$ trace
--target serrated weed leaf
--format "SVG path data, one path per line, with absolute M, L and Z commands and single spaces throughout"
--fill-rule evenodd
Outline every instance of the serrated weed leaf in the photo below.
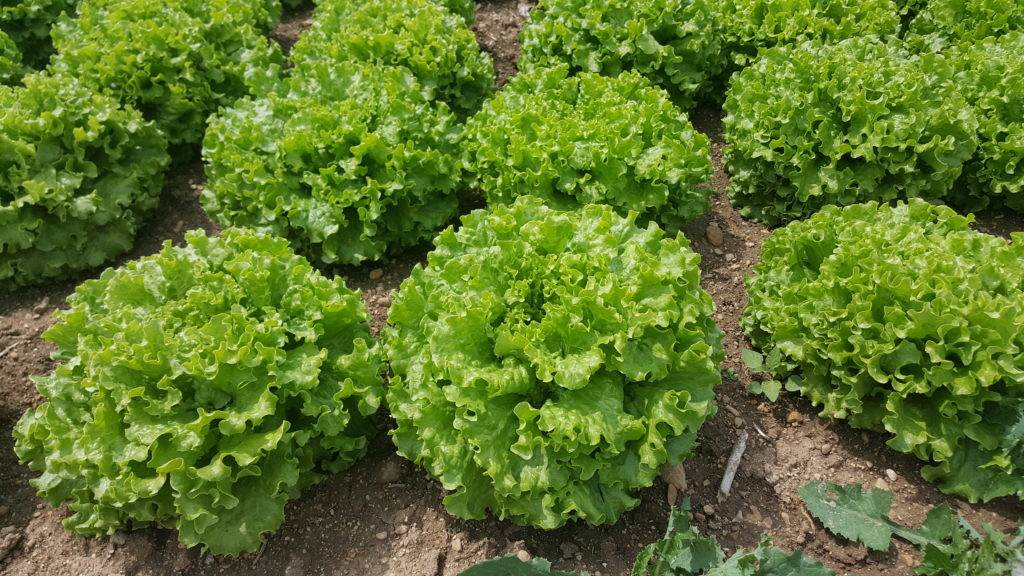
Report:
M 1019 527 L 1017 535 L 1007 535 L 986 525 L 982 532 L 977 531 L 945 503 L 930 509 L 921 527 L 917 529 L 906 527 L 891 520 L 888 515 L 892 502 L 892 492 L 875 489 L 863 492 L 860 484 L 841 485 L 825 481 L 815 481 L 801 487 L 800 493 L 809 511 L 833 533 L 864 544 L 875 550 L 886 550 L 893 535 L 905 540 L 916 546 L 921 553 L 921 562 L 914 570 L 916 574 L 932 576 L 968 576 L 976 574 L 987 576 L 1014 576 L 1024 560 L 1024 527 Z
M 479 563 L 462 572 L 458 576 L 589 576 L 588 572 L 574 573 L 551 570 L 551 563 L 543 558 L 534 558 L 527 562 L 522 561 L 515 555 L 509 555 Z
M 888 516 L 892 503 L 892 492 L 872 488 L 864 493 L 860 484 L 853 484 L 845 486 L 823 481 L 816 481 L 801 487 L 800 494 L 811 514 L 821 522 L 830 531 L 856 542 L 862 542 L 870 549 L 883 551 L 888 549 L 892 535 L 892 523 Z

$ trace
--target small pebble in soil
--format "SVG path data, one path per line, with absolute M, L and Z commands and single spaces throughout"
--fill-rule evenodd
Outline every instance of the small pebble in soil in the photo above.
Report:
M 725 255 L 723 250 L 719 248 L 715 248 L 714 250 L 713 248 L 713 253 L 719 256 Z
M 379 268 L 369 271 L 369 280 L 377 280 L 383 277 L 383 270 Z
M 734 420 L 734 425 L 739 428 L 741 428 L 745 426 L 745 421 L 740 417 L 736 417 Z
M 793 426 L 798 426 L 802 421 L 802 415 L 798 412 L 794 410 L 789 412 L 786 418 L 787 423 Z
M 882 490 L 886 490 L 886 491 L 890 490 L 889 484 L 883 479 L 878 479 L 874 485 L 876 489 Z
M 714 515 L 716 511 L 714 507 L 708 504 L 703 506 L 703 512 L 708 516 L 712 516 Z
M 463 548 L 463 544 L 462 540 L 458 535 L 452 539 L 450 546 L 453 552 L 461 552 Z
M 714 222 L 712 222 L 707 226 L 705 235 L 709 243 L 715 246 L 722 246 L 724 243 L 724 235 L 722 230 L 718 224 Z
M 386 539 L 387 539 L 388 535 L 387 531 L 382 531 L 377 533 L 373 536 L 378 540 L 382 541 Z
M 830 454 L 832 450 L 832 446 L 829 444 L 825 444 L 821 446 L 820 450 L 822 454 L 822 455 L 826 455 Z
M 531 554 L 524 550 L 520 550 L 516 552 L 516 556 L 520 561 L 525 562 L 529 562 L 532 558 Z
M 378 482 L 384 484 L 396 482 L 401 479 L 402 467 L 401 460 L 396 455 L 388 458 L 383 462 L 378 470 Z
M 398 535 L 403 535 L 407 533 L 409 529 L 408 525 L 402 524 L 395 529 L 394 533 Z
M 706 521 L 706 516 L 703 514 L 699 512 L 693 514 L 693 519 L 698 522 L 702 522 Z
M 897 474 L 894 470 L 890 469 L 886 469 L 885 474 L 889 482 L 894 482 L 898 479 L 898 475 Z
M 730 253 L 726 253 L 725 256 L 725 260 L 729 262 L 730 262 L 734 261 L 736 257 L 734 254 Z

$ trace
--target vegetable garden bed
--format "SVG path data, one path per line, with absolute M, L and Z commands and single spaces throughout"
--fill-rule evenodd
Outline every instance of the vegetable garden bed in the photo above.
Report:
M 28 376 L 50 374 L 56 365 L 49 357 L 54 348 L 38 336 L 54 322 L 51 316 L 82 280 L 0 294 L 0 573 L 7 575 L 224 574 L 455 576 L 474 563 L 506 553 L 547 557 L 557 569 L 610 576 L 626 575 L 642 548 L 662 536 L 669 517 L 669 500 L 691 498 L 693 523 L 704 536 L 715 536 L 727 551 L 755 547 L 764 533 L 786 550 L 800 548 L 840 574 L 909 576 L 918 555 L 908 544 L 896 543 L 885 553 L 836 539 L 808 516 L 796 491 L 807 482 L 820 479 L 888 488 L 894 492 L 894 520 L 917 526 L 931 507 L 947 501 L 976 526 L 988 523 L 1005 530 L 1024 516 L 1024 503 L 1009 497 L 976 506 L 946 495 L 920 477 L 920 461 L 887 447 L 885 435 L 851 429 L 845 422 L 820 419 L 810 403 L 789 393 L 774 404 L 745 390 L 755 378 L 739 359 L 748 345 L 738 321 L 747 296 L 742 278 L 750 274 L 770 229 L 740 216 L 724 193 L 729 179 L 723 169 L 722 111 L 718 108 L 700 108 L 689 115 L 696 128 L 709 138 L 713 163 L 711 208 L 682 229 L 700 258 L 702 285 L 716 303 L 715 321 L 724 334 L 723 383 L 715 388 L 719 412 L 701 428 L 694 457 L 684 463 L 688 486 L 680 492 L 661 480 L 636 495 L 643 501 L 612 525 L 595 527 L 576 522 L 549 532 L 494 520 L 464 520 L 448 515 L 441 503 L 445 491 L 421 469 L 399 456 L 385 434 L 372 441 L 368 455 L 349 469 L 328 478 L 287 505 L 284 524 L 257 552 L 219 558 L 181 547 L 172 531 L 151 528 L 99 538 L 82 538 L 63 530 L 66 507 L 53 508 L 37 497 L 27 480 L 36 475 L 17 462 L 10 433 L 22 412 L 42 402 Z M 121 262 L 157 252 L 165 239 L 182 245 L 185 232 L 196 228 L 217 231 L 200 206 L 199 197 L 206 183 L 202 165 L 197 159 L 176 158 L 156 213 L 142 229 L 135 247 Z M 338 269 L 352 289 L 361 289 L 376 334 L 383 326 L 394 293 L 416 263 L 425 262 L 428 246 L 424 245 L 376 263 Z M 474 30 L 482 47 L 493 55 L 501 84 L 513 73 L 520 27 L 532 5 L 524 0 L 496 0 L 479 4 Z M 729 453 L 742 431 L 751 437 L 730 497 L 719 502 L 717 491 Z M 1024 229 L 1024 220 L 1010 213 L 981 213 L 974 228 L 1001 236 Z M 287 47 L 310 24 L 309 10 L 289 13 L 272 36 Z

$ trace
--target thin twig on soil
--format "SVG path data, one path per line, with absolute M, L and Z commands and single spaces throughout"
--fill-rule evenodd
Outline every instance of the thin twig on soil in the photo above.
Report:
M 745 450 L 749 434 L 744 430 L 740 435 L 736 443 L 728 460 L 719 489 L 718 498 L 720 502 L 727 498 L 731 490 L 734 478 Z
M 0 351 L 0 358 L 2 358 L 12 351 L 16 347 L 25 342 L 25 340 L 17 340 L 2 351 Z

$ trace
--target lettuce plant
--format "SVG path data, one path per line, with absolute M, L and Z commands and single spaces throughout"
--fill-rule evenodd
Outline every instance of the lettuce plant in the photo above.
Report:
M 1024 214 L 1024 30 L 994 38 L 987 38 L 964 50 L 964 76 L 968 79 L 965 91 L 976 111 L 979 122 L 980 145 L 975 159 L 966 168 L 967 180 L 975 199 L 973 203 L 983 207 L 990 199 Z
M 319 11 L 311 29 L 302 35 L 290 54 L 295 76 L 307 75 L 310 64 L 339 63 L 357 61 L 375 65 L 404 67 L 414 75 L 428 100 L 441 100 L 462 116 L 474 112 L 484 97 L 493 92 L 495 80 L 493 65 L 489 56 L 481 51 L 474 35 L 464 20 L 433 0 L 382 0 L 366 3 L 354 8 Z
M 208 114 L 249 92 L 273 84 L 283 61 L 279 48 L 258 33 L 257 25 L 267 16 L 263 10 L 234 8 L 229 2 L 210 3 L 203 0 L 84 0 L 79 6 L 79 18 L 63 18 L 52 32 L 57 52 L 50 67 L 52 72 L 112 95 L 138 108 L 164 131 L 172 144 L 194 144 L 201 140 Z
M 459 128 L 452 113 L 442 104 L 428 102 L 408 73 L 400 69 L 322 63 L 293 80 L 290 93 L 244 100 L 214 116 L 204 142 L 203 155 L 209 180 L 201 198 L 204 209 L 220 224 L 252 227 L 289 238 L 300 252 L 320 262 L 353 264 L 381 258 L 387 251 L 427 240 L 456 215 L 458 203 L 455 193 L 461 179 L 457 157 Z
M 950 209 L 913 199 L 893 206 L 864 203 L 842 208 L 829 206 L 806 221 L 795 222 L 775 232 L 764 244 L 761 260 L 747 284 L 750 299 L 740 323 L 753 344 L 766 351 L 766 370 L 821 407 L 822 416 L 847 419 L 852 426 L 890 432 L 889 446 L 931 462 L 922 473 L 945 491 L 974 501 L 1008 495 L 1024 498 L 1024 331 L 1024 233 L 1013 233 L 1013 244 L 969 229 L 972 218 L 959 216 Z
M 679 227 L 708 208 L 710 190 L 699 186 L 708 180 L 712 170 L 707 138 L 694 129 L 685 116 L 670 102 L 666 94 L 632 71 L 613 79 L 586 72 L 570 78 L 565 64 L 549 69 L 541 69 L 515 77 L 467 123 L 463 147 L 466 168 L 489 202 L 511 203 L 518 196 L 530 194 L 543 198 L 549 206 L 566 210 L 590 203 L 608 203 L 622 214 L 632 210 L 670 227 Z
M 804 217 L 829 204 L 845 205 L 872 200 L 883 201 L 911 197 L 945 199 L 978 146 L 977 119 L 953 80 L 957 69 L 949 59 L 937 54 L 913 55 L 896 41 L 885 43 L 873 38 L 854 38 L 831 45 L 812 42 L 766 50 L 753 64 L 734 75 L 725 104 L 724 135 L 726 141 L 725 166 L 731 176 L 729 193 L 744 215 L 772 225 Z
M 1012 31 L 1024 31 L 1024 5 L 1018 0 L 929 0 L 910 23 L 907 39 L 917 50 L 938 50 L 954 45 L 970 46 L 990 37 L 997 37 Z
M 26 76 L 21 87 L 0 86 L 0 163 L 0 291 L 66 277 L 76 271 L 104 264 L 132 247 L 136 230 L 157 204 L 163 181 L 163 171 L 170 162 L 165 137 L 136 111 L 75 83 L 37 74 Z
M 207 238 L 200 230 L 186 234 L 186 247 L 165 246 L 160 253 L 105 272 L 99 279 L 84 282 L 69 299 L 70 309 L 56 313 L 60 320 L 43 335 L 58 346 L 54 374 L 36 379 L 36 387 L 48 401 L 23 416 L 14 429 L 18 458 L 43 474 L 30 482 L 53 506 L 66 501 L 72 513 L 63 525 L 78 534 L 95 535 L 151 524 L 176 528 L 183 544 L 202 545 L 213 553 L 234 555 L 259 548 L 263 533 L 276 530 L 283 521 L 285 502 L 329 473 L 341 470 L 363 455 L 383 390 L 379 355 L 369 336 L 367 312 L 359 296 L 346 288 L 340 279 L 329 280 L 292 252 L 285 240 L 234 228 L 219 238 Z
M 591 72 L 615 77 L 624 71 L 635 70 L 668 91 L 678 105 L 685 109 L 692 108 L 699 98 L 712 90 L 711 82 L 723 70 L 724 56 L 720 30 L 710 7 L 710 0 L 633 0 L 629 2 L 588 0 L 541 0 L 531 14 L 521 33 L 520 71 L 527 71 L 560 63 L 567 63 L 573 72 Z
M 10 36 L 22 54 L 26 56 L 29 64 L 35 67 L 43 67 L 53 50 L 50 36 L 51 28 L 63 12 L 74 16 L 77 0 L 4 0 L 0 5 L 0 32 L 4 32 Z
M 22 55 L 13 41 L 7 34 L 0 30 L 0 85 L 11 85 L 18 82 L 24 73 L 24 69 L 22 63 Z
M 726 47 L 735 67 L 741 68 L 753 61 L 760 49 L 818 39 L 828 43 L 866 35 L 895 36 L 900 32 L 901 21 L 896 6 L 889 0 L 723 0 L 711 3 L 715 16 L 721 23 Z
M 500 518 L 549 530 L 577 518 L 593 524 L 611 523 L 639 502 L 630 493 L 650 485 L 666 463 L 677 463 L 692 453 L 698 428 L 715 412 L 713 387 L 720 382 L 721 336 L 712 319 L 713 302 L 699 287 L 698 258 L 682 235 L 667 238 L 655 224 L 640 228 L 605 205 L 587 205 L 576 211 L 555 211 L 527 195 L 510 204 L 467 214 L 458 230 L 449 228 L 440 234 L 425 268 L 417 267 L 396 295 L 384 335 L 386 354 L 393 374 L 386 398 L 398 426 L 391 432 L 400 454 L 421 465 L 450 492 L 443 501 L 449 513 L 466 518 L 483 518 L 489 509 Z

